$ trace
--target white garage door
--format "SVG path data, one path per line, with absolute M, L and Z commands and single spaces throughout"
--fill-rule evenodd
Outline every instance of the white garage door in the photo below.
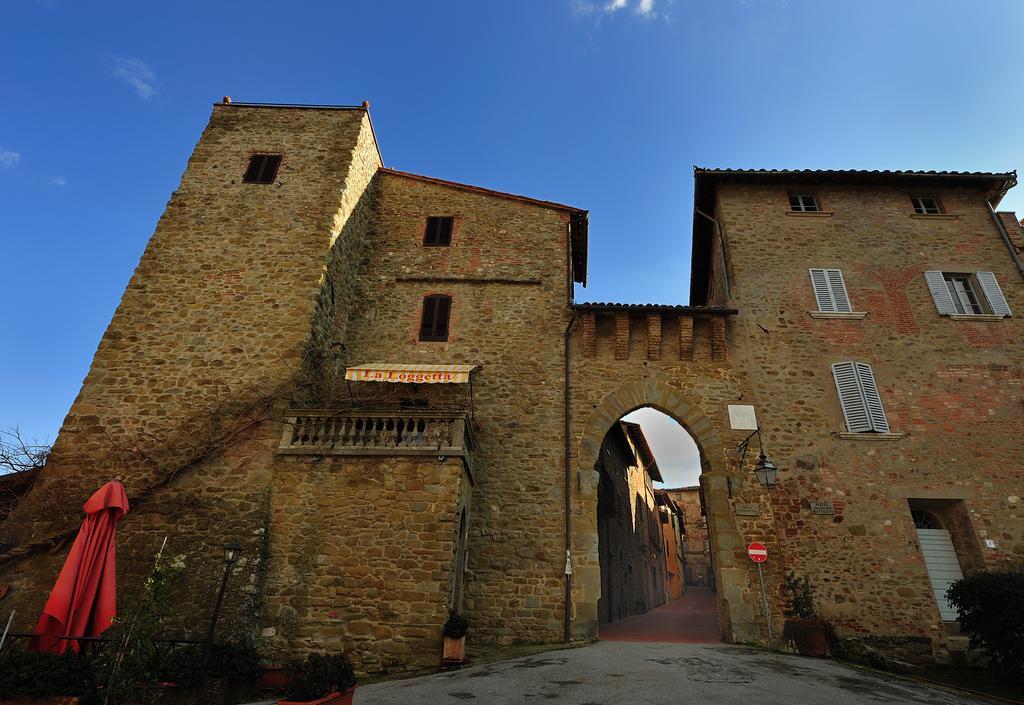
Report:
M 951 583 L 963 577 L 961 569 L 948 531 L 944 529 L 917 529 L 919 541 L 932 588 L 943 621 L 955 621 L 957 614 L 956 610 L 950 606 L 945 596 L 947 589 Z

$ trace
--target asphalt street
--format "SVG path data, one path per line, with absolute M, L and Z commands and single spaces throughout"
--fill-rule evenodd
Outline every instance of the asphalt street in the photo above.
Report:
M 601 642 L 585 647 L 554 651 L 433 675 L 368 685 L 357 689 L 353 705 L 472 705 L 489 705 L 549 702 L 570 705 L 681 705 L 689 703 L 705 705 L 876 705 L 888 703 L 939 705 L 985 702 L 938 689 L 845 666 L 835 661 L 773 653 L 741 646 L 674 643 Z

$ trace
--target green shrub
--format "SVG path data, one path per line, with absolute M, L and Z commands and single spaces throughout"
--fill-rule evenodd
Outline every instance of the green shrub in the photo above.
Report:
M 789 618 L 807 620 L 817 618 L 813 597 L 813 589 L 807 576 L 801 579 L 796 577 L 795 573 L 791 571 L 784 579 L 783 589 L 787 604 L 784 615 Z
M 92 665 L 89 659 L 68 654 L 60 656 L 29 651 L 15 646 L 5 649 L 0 656 L 0 698 L 19 697 L 75 696 L 95 693 L 95 686 Z
M 152 672 L 154 673 L 156 682 L 169 682 L 184 686 L 195 686 L 201 682 L 203 673 L 202 664 L 202 647 L 197 645 L 184 645 L 163 649 L 156 659 Z
M 303 661 L 292 661 L 286 665 L 286 671 L 289 681 L 286 692 L 289 700 L 302 701 L 315 700 L 336 691 L 344 691 L 356 682 L 351 664 L 343 654 L 328 654 L 312 653 Z
M 257 680 L 262 672 L 260 656 L 254 645 L 246 640 L 241 641 L 217 642 L 212 645 L 206 672 L 212 677 L 219 678 L 227 678 L 234 681 L 248 682 Z
M 953 583 L 947 591 L 946 598 L 958 611 L 958 622 L 965 633 L 969 636 L 971 648 L 980 647 L 991 657 L 996 666 L 1004 670 L 1017 673 L 1024 672 L 1024 569 L 977 572 Z
M 450 612 L 449 617 L 442 627 L 442 634 L 446 637 L 458 639 L 466 636 L 469 630 L 469 623 L 467 618 L 454 612 Z

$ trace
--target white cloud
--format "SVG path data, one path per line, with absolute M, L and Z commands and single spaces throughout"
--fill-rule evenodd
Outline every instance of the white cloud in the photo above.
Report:
M 628 0 L 610 0 L 605 7 L 604 10 L 607 13 L 611 13 L 626 7 L 628 3 Z
M 666 487 L 694 486 L 699 483 L 700 470 L 699 450 L 692 437 L 674 419 L 650 407 L 638 409 L 622 418 L 640 425 L 655 457 Z
M 54 186 L 59 187 L 63 187 L 67 186 L 67 180 L 62 176 L 58 176 L 52 179 L 51 179 L 50 183 Z
M 636 7 L 636 12 L 645 17 L 655 17 L 654 8 L 654 0 L 639 0 L 639 1 Z
M 133 58 L 113 57 L 113 75 L 132 87 L 141 98 L 148 99 L 156 95 L 157 91 L 155 86 L 157 79 L 153 70 L 145 63 L 141 59 Z
M 18 165 L 21 160 L 21 154 L 14 151 L 4 149 L 0 149 L 0 166 L 7 167 L 13 167 Z
M 571 6 L 573 15 L 577 17 L 588 17 L 594 14 L 596 7 L 594 3 L 586 0 L 573 0 Z

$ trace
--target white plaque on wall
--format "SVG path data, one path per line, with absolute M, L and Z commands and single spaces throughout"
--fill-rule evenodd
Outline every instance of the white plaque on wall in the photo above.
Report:
M 754 406 L 750 405 L 729 405 L 728 408 L 731 428 L 734 430 L 756 430 L 758 427 L 755 413 Z

